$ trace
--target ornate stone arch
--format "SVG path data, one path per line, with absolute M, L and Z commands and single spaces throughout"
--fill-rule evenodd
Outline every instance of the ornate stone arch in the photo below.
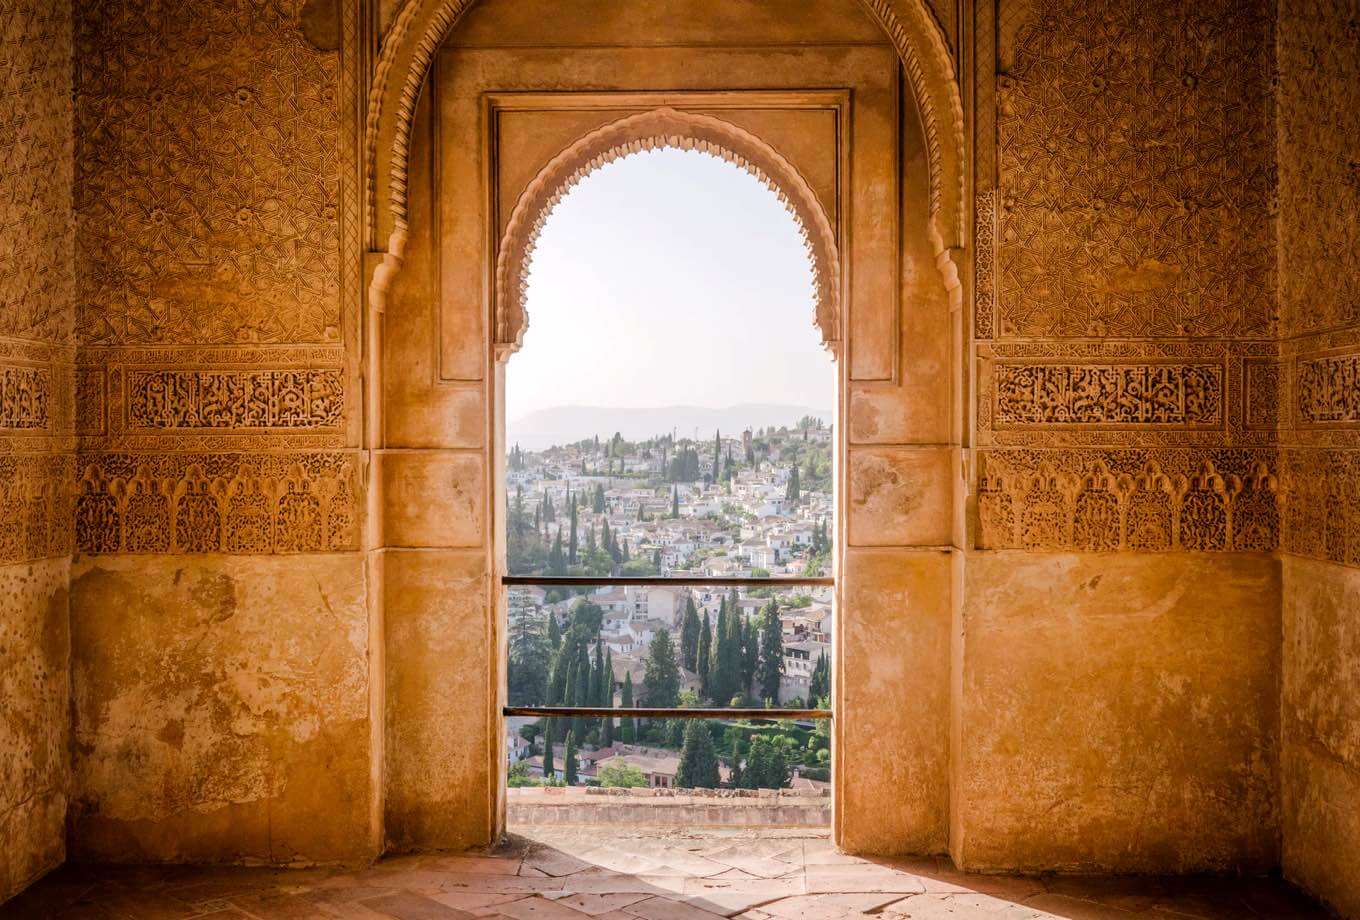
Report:
M 837 356 L 841 339 L 839 254 L 835 231 L 813 189 L 791 163 L 756 136 L 721 119 L 664 107 L 623 117 L 586 134 L 553 157 L 528 184 L 514 206 L 497 249 L 494 302 L 494 342 L 501 360 L 519 348 L 528 322 L 524 302 L 528 268 L 539 234 L 558 202 L 585 177 L 610 162 L 641 151 L 666 148 L 700 151 L 721 158 L 747 171 L 776 194 L 798 224 L 812 265 L 814 288 L 814 322 L 821 334 L 824 345 Z
M 370 294 L 380 304 L 393 272 L 399 266 L 406 238 L 408 161 L 416 104 L 438 48 L 462 15 L 477 0 L 405 0 L 385 37 L 368 99 L 364 151 L 366 245 L 369 250 L 386 254 L 373 278 Z M 957 305 L 960 295 L 956 258 L 966 239 L 964 227 L 965 136 L 961 96 L 949 52 L 939 26 L 923 0 L 860 0 L 868 14 L 879 24 L 899 54 L 921 116 L 928 157 L 930 189 L 930 233 L 944 281 Z

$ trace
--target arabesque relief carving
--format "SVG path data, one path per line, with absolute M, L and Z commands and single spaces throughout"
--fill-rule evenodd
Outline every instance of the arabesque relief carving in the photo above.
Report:
M 1281 548 L 1290 553 L 1360 567 L 1360 451 L 1331 449 L 1296 448 L 1282 451 L 1281 461 L 1282 479 L 1288 492 Z
M 358 502 L 354 455 L 346 453 L 317 454 L 253 454 L 81 455 L 81 472 L 75 499 L 75 542 L 79 551 L 91 553 L 175 553 L 216 552 L 256 554 L 347 551 L 358 546 L 357 513 Z
M 1095 452 L 1001 450 L 982 452 L 978 496 L 978 549 L 1005 549 L 1103 551 L 1269 551 L 1278 547 L 1283 497 L 1276 475 L 1271 471 L 1272 452 L 1185 449 L 1160 451 L 1122 450 Z
M 0 366 L 0 429 L 46 429 L 49 423 L 49 405 L 51 392 L 51 370 L 44 367 L 12 366 Z
M 1360 354 L 1349 354 L 1298 359 L 1295 366 L 1293 387 L 1296 424 L 1303 426 L 1360 425 Z
M 996 407 L 993 419 L 997 426 L 1085 425 L 1090 426 L 1221 426 L 1224 403 L 1224 369 L 1222 364 L 1065 364 L 997 362 L 994 366 Z
M 796 221 L 805 242 L 813 272 L 814 298 L 814 321 L 827 348 L 837 354 L 842 337 L 840 309 L 841 281 L 839 248 L 836 231 L 811 188 L 793 165 L 763 141 L 737 126 L 710 116 L 662 108 L 625 117 L 592 131 L 556 155 L 527 186 L 513 208 L 496 252 L 494 337 L 501 359 L 520 347 L 528 321 L 524 305 L 528 281 L 528 270 L 539 234 L 558 203 L 586 176 L 612 161 L 637 152 L 662 148 L 699 151 L 723 159 L 749 172 L 776 194 Z
M 341 369 L 217 370 L 129 370 L 126 382 L 127 417 L 129 428 L 167 429 L 194 428 L 251 429 L 274 428 L 335 428 L 341 424 L 344 412 Z
M 1221 0 L 1191 4 L 1170 0 L 1109 6 L 1069 0 L 1042 0 L 1024 5 L 1006 0 L 1000 17 L 1014 26 L 1003 38 L 997 93 L 998 176 L 996 295 L 1000 336 L 1173 338 L 1192 335 L 1269 336 L 1274 308 L 1276 254 L 1271 220 L 1273 131 L 1269 104 L 1273 49 L 1271 22 L 1263 7 Z
M 87 344 L 202 343 L 339 343 L 342 338 L 342 211 L 351 206 L 342 184 L 342 150 L 353 144 L 341 134 L 347 108 L 340 53 L 315 50 L 298 27 L 302 0 L 244 7 L 207 0 L 160 4 L 137 0 L 78 5 L 76 18 L 77 256 L 83 267 L 77 298 L 77 324 Z

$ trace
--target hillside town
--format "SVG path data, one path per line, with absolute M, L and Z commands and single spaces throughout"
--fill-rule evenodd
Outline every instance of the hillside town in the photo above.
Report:
M 536 452 L 511 447 L 507 459 L 507 561 L 510 574 L 653 577 L 829 576 L 832 526 L 832 430 L 811 415 L 794 426 L 690 438 L 667 434 L 639 442 L 594 437 Z M 515 586 L 509 590 L 509 698 L 512 706 L 821 708 L 828 705 L 833 621 L 831 587 Z M 509 719 L 510 784 L 813 788 L 826 784 L 830 745 L 823 722 L 792 720 L 726 720 L 538 719 Z

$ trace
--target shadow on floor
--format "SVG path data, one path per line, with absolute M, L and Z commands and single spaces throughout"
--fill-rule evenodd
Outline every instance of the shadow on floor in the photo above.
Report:
M 0 908 L 0 918 L 210 918 L 214 920 L 328 918 L 396 920 L 708 920 L 820 920 L 873 916 L 889 920 L 1021 920 L 1120 918 L 1241 920 L 1245 918 L 1324 918 L 1327 913 L 1276 880 L 1209 877 L 1154 877 L 986 876 L 959 873 L 945 860 L 868 860 L 838 853 L 823 832 L 765 830 L 685 832 L 669 829 L 619 831 L 556 827 L 519 828 L 504 846 L 484 853 L 395 856 L 363 869 L 293 869 L 167 866 L 137 867 L 66 865 Z

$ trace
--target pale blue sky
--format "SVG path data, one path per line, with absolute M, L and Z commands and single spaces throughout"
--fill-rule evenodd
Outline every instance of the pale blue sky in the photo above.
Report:
M 543 229 L 530 268 L 527 302 L 529 321 L 522 348 L 507 366 L 507 418 L 511 422 L 539 409 L 569 404 L 636 408 L 684 404 L 713 407 L 756 402 L 804 405 L 831 410 L 835 402 L 835 371 L 812 320 L 811 270 L 797 226 L 776 195 L 739 167 L 694 151 L 664 150 L 631 155 L 608 164 L 584 179 L 560 202 Z

